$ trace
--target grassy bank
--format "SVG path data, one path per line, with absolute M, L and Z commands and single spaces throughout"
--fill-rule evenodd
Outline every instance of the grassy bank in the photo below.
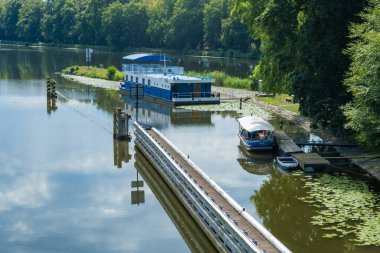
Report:
M 202 77 L 209 76 L 215 79 L 215 83 L 217 86 L 233 88 L 238 89 L 242 89 L 251 90 L 252 85 L 253 83 L 251 79 L 245 78 L 241 78 L 228 75 L 224 72 L 218 71 L 214 71 L 208 74 L 196 72 L 194 71 L 188 71 L 187 70 L 186 75 L 193 76 L 200 76 Z
M 95 78 L 110 80 L 119 81 L 124 79 L 123 73 L 113 66 L 111 66 L 107 68 L 90 66 L 91 67 L 83 66 L 71 66 L 62 70 L 62 73 L 88 77 Z
M 292 103 L 293 99 L 291 96 L 284 94 L 276 94 L 278 95 L 263 97 L 256 97 L 256 100 L 261 101 L 265 103 L 278 106 L 289 111 L 295 112 L 295 113 L 299 114 L 299 104 L 297 103 Z

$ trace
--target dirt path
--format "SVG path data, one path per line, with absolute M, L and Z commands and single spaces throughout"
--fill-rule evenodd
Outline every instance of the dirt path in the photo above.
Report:
M 274 113 L 279 115 L 284 118 L 294 123 L 306 131 L 310 131 L 310 122 L 306 117 L 297 115 L 296 113 L 289 111 L 278 106 L 266 104 L 266 103 L 256 100 L 255 97 L 256 92 L 244 90 L 236 89 L 222 87 L 212 86 L 213 91 L 221 94 L 221 98 L 242 98 L 245 103 L 250 103 L 254 104 L 263 109 Z

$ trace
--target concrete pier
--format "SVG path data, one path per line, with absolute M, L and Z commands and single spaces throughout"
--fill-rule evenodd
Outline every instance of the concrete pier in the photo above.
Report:
M 245 209 L 238 204 L 185 155 L 168 140 L 154 128 L 143 127 L 135 122 L 136 130 L 136 144 L 165 180 L 198 224 L 220 252 L 247 252 L 266 253 L 283 252 L 289 253 L 290 251 L 256 220 L 245 211 Z

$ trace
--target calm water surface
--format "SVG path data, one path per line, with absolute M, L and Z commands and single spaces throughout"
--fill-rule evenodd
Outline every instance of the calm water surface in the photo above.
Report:
M 69 65 L 83 64 L 84 52 L 50 49 L 0 48 L 0 252 L 211 252 L 215 250 L 141 153 L 134 146 L 134 142 L 114 142 L 112 135 L 112 110 L 116 105 L 132 112 L 133 118 L 155 126 L 196 163 L 253 216 L 261 222 L 277 237 L 294 252 L 352 252 L 365 253 L 379 252 L 380 248 L 375 246 L 356 246 L 352 241 L 352 236 L 336 239 L 328 239 L 323 237 L 325 231 L 319 226 L 310 223 L 319 209 L 298 199 L 308 194 L 307 180 L 317 180 L 321 175 L 307 177 L 303 174 L 289 175 L 279 172 L 273 164 L 273 156 L 266 154 L 248 154 L 238 147 L 236 112 L 193 112 L 182 109 L 174 109 L 146 102 L 140 102 L 137 110 L 135 103 L 103 90 L 74 83 L 55 77 L 58 82 L 58 91 L 69 99 L 60 98 L 54 103 L 46 99 L 45 78 Z M 206 69 L 212 66 L 231 71 L 251 63 L 218 59 L 209 59 Z M 97 53 L 95 58 L 97 63 L 120 66 L 120 54 Z M 295 138 L 304 139 L 311 136 L 284 121 L 282 128 Z M 377 186 L 369 180 L 348 176 L 351 183 L 364 182 L 375 199 L 379 203 Z M 190 69 L 204 68 L 202 59 L 183 57 L 181 64 Z M 280 129 L 280 120 L 275 118 L 271 122 Z

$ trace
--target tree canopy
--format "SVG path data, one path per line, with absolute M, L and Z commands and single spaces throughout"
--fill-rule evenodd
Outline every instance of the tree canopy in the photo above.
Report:
M 181 49 L 200 49 L 204 48 L 219 49 L 238 49 L 244 51 L 249 51 L 251 41 L 247 26 L 238 19 L 231 17 L 230 13 L 233 5 L 231 0 L 82 0 L 0 0 L 0 39 L 7 40 L 18 40 L 32 42 L 36 41 L 70 44 L 84 44 L 110 46 L 119 50 L 129 47 L 157 47 Z
M 263 90 L 270 93 L 284 93 L 293 94 L 295 98 L 300 104 L 300 110 L 302 114 L 308 116 L 312 121 L 313 125 L 318 125 L 332 129 L 337 133 L 343 133 L 345 118 L 342 111 L 342 106 L 351 100 L 351 96 L 343 82 L 344 77 L 350 63 L 349 57 L 343 52 L 350 42 L 348 25 L 353 22 L 360 22 L 358 15 L 365 4 L 366 0 L 356 1 L 324 0 L 277 0 L 261 1 L 237 0 L 233 12 L 238 14 L 242 21 L 247 24 L 253 37 L 261 40 L 261 48 L 263 56 L 252 74 L 255 81 L 262 80 Z
M 353 100 L 344 107 L 344 113 L 348 120 L 346 126 L 355 132 L 359 141 L 375 147 L 380 148 L 380 0 L 371 0 L 370 5 L 361 15 L 363 22 L 352 25 L 350 29 L 350 38 L 354 41 L 349 47 L 346 53 L 351 57 L 352 61 L 347 77 L 344 81 L 345 84 L 353 96 Z

